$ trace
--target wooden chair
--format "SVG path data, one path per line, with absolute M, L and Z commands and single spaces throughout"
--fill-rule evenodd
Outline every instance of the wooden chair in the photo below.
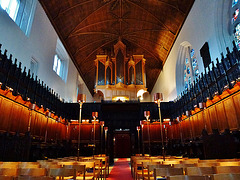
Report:
M 154 178 L 153 173 L 154 175 L 154 169 L 159 168 L 171 168 L 171 165 L 166 165 L 158 164 L 152 165 L 154 164 L 150 164 L 148 165 L 147 166 L 147 175 L 148 176 L 144 175 L 144 179 L 151 180 L 155 179 Z
M 106 178 L 109 174 L 109 157 L 107 156 L 99 156 L 94 159 L 101 159 L 102 163 L 102 173 L 104 177 L 105 180 Z
M 37 177 L 33 176 L 19 176 L 14 179 L 19 180 L 55 180 L 55 178 L 53 177 L 46 176 L 42 176 L 38 177 L 37 175 Z
M 63 169 L 64 168 L 69 169 L 75 169 L 76 173 L 76 179 L 81 179 L 83 180 L 88 179 L 92 179 L 95 177 L 91 176 L 93 177 L 88 176 L 86 179 L 86 166 L 84 165 L 64 165 Z
M 193 164 L 198 163 L 199 159 L 198 158 L 196 159 L 189 159 L 181 161 L 181 164 Z
M 171 176 L 167 177 L 167 180 L 209 180 L 209 178 L 205 176 L 195 176 L 181 175 L 177 175 L 175 176 Z
M 135 161 L 134 164 L 133 171 L 133 175 L 134 179 L 137 179 L 138 178 L 138 174 L 141 174 L 142 172 L 142 168 L 144 161 L 146 163 L 150 163 L 150 160 L 148 159 L 140 159 L 139 161 L 139 159 Z
M 0 164 L 0 168 L 16 168 L 17 169 L 20 162 L 4 162 Z
M 193 164 L 197 167 L 208 167 L 217 166 L 220 164 L 215 162 L 210 162 L 208 163 L 199 163 Z
M 45 176 L 47 175 L 46 170 L 45 168 L 20 168 L 19 171 L 19 175 L 22 176 Z
M 3 176 L 18 176 L 18 173 L 19 169 L 17 168 L 0 168 L 0 175 Z
M 40 163 L 38 162 L 23 162 L 19 163 L 18 167 L 21 168 L 39 168 L 40 167 Z
M 195 167 L 194 164 L 173 164 L 173 167 L 176 168 L 183 168 L 184 171 L 186 171 L 186 168 L 189 167 Z
M 155 162 L 145 161 L 141 163 L 141 170 L 138 170 L 136 174 L 136 179 L 144 179 L 144 177 L 147 177 L 150 172 L 149 171 L 149 166 L 154 166 L 156 169 L 158 164 L 159 165 L 161 165 L 157 162 Z M 159 169 L 160 167 L 160 166 L 158 166 Z M 161 166 L 161 168 L 162 167 L 164 166 Z
M 86 169 L 86 172 L 85 177 L 89 179 L 99 179 L 99 175 L 97 173 L 96 175 L 95 162 L 93 161 L 87 161 L 83 162 L 78 162 L 78 165 L 85 165 Z
M 49 176 L 52 177 L 56 178 L 57 179 L 62 180 L 72 178 L 70 179 L 76 180 L 76 170 L 74 169 L 60 168 L 56 168 L 58 169 L 49 169 Z
M 183 175 L 183 168 L 158 168 L 154 169 L 154 180 L 157 180 L 157 178 L 162 177 L 172 176 L 179 175 Z
M 167 165 L 180 164 L 180 161 L 176 160 L 172 161 L 163 161 L 162 164 Z
M 240 178 L 240 174 L 214 174 L 210 176 L 210 180 L 239 180 Z
M 217 162 L 233 162 L 238 161 L 239 163 L 239 159 L 217 159 Z
M 196 175 L 202 176 L 207 175 L 214 174 L 214 171 L 212 167 L 187 167 L 186 170 L 186 175 L 191 175 L 189 176 Z
M 214 173 L 215 174 L 220 174 L 235 173 L 240 173 L 240 166 L 215 166 L 217 167 L 213 167 Z
M 219 166 L 240 166 L 240 162 L 236 161 L 231 161 L 233 162 L 218 162 L 219 164 Z
M 0 175 L 0 180 L 14 180 L 14 178 L 15 177 L 11 176 Z

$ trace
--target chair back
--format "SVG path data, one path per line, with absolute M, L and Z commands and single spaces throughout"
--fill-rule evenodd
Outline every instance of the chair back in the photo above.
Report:
M 20 175 L 25 176 L 44 176 L 48 175 L 46 173 L 46 169 L 44 168 L 20 168 L 19 171 L 19 175 L 22 176 Z
M 213 166 L 214 174 L 220 174 L 235 173 L 240 173 L 240 166 L 215 166 L 214 168 Z
M 49 169 L 49 176 L 52 177 L 56 178 L 59 177 L 59 179 L 64 179 L 64 177 L 70 177 L 75 180 L 76 180 L 76 170 L 74 169 L 60 168 L 56 168 L 58 169 Z
M 190 175 L 190 176 L 194 175 L 198 175 L 200 176 L 214 174 L 214 171 L 212 167 L 187 167 L 186 170 L 186 175 Z
M 0 168 L 0 175 L 5 176 L 18 176 L 18 170 L 20 169 L 16 168 Z
M 181 175 L 177 175 L 175 176 L 171 176 L 167 177 L 167 180 L 208 180 L 210 179 L 206 176 L 195 176 Z
M 240 178 L 240 174 L 214 174 L 210 176 L 210 179 L 213 180 L 239 180 Z

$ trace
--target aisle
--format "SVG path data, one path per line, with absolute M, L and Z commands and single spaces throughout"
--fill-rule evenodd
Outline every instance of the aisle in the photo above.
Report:
M 112 170 L 111 171 L 109 177 L 108 176 L 107 180 L 131 180 L 133 179 L 131 175 L 131 169 L 129 165 L 129 161 L 127 161 L 127 158 L 119 158 L 115 163 Z

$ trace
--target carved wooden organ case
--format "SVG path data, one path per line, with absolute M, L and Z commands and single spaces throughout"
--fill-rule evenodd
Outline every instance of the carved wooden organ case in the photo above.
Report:
M 126 49 L 126 45 L 122 41 L 118 41 L 118 43 L 114 45 L 114 52 L 111 56 L 106 54 L 96 56 L 95 64 L 96 66 L 96 79 L 95 92 L 101 91 L 104 95 L 104 100 L 113 100 L 120 97 L 124 97 L 128 100 L 138 100 L 137 93 L 140 89 L 141 90 L 147 91 L 146 84 L 145 66 L 145 62 L 144 55 L 137 55 L 127 56 Z

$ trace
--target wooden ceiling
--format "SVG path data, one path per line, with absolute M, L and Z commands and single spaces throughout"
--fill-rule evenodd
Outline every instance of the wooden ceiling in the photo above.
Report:
M 193 4 L 194 0 L 49 0 L 39 0 L 68 52 L 82 77 L 92 94 L 95 83 L 95 69 L 94 62 L 96 55 L 102 52 L 111 53 L 112 46 L 120 39 L 126 44 L 128 56 L 135 54 L 143 54 L 146 60 L 146 65 L 147 87 L 150 93 L 165 62 L 173 44 L 183 23 L 187 16 Z

